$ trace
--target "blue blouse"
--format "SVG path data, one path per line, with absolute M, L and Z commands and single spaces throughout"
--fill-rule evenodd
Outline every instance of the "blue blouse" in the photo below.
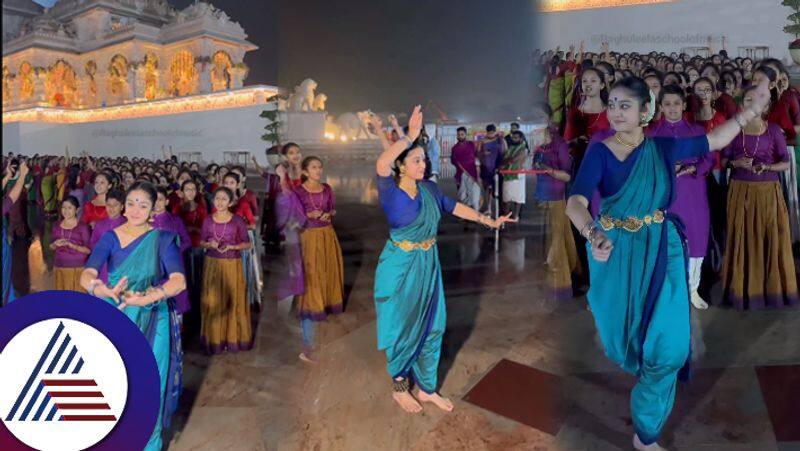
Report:
M 124 248 L 121 247 L 117 233 L 112 230 L 102 236 L 95 246 L 85 265 L 86 268 L 93 268 L 99 272 L 104 263 L 108 263 L 108 271 L 112 272 L 123 263 L 138 245 L 142 238 L 148 234 L 156 232 L 156 228 L 137 238 Z M 158 245 L 158 253 L 164 275 L 183 272 L 182 258 L 177 243 L 177 233 L 159 230 Z
M 637 147 L 624 161 L 620 161 L 603 142 L 597 142 L 590 146 L 586 153 L 570 191 L 570 195 L 580 195 L 591 201 L 594 191 L 599 190 L 601 197 L 605 198 L 614 195 L 626 182 L 637 160 L 642 146 Z M 686 159 L 701 157 L 709 152 L 709 144 L 706 135 L 701 135 L 696 137 L 686 138 L 662 137 L 652 138 L 661 154 L 665 155 L 673 172 L 676 162 Z
M 381 206 L 387 217 L 391 229 L 401 228 L 410 224 L 418 217 L 421 207 L 421 200 L 420 193 L 413 199 L 404 191 L 398 187 L 393 177 L 387 177 L 377 176 L 377 187 Z M 434 195 L 440 210 L 444 213 L 452 213 L 457 203 L 456 201 L 443 195 L 437 185 L 430 181 L 420 181 L 418 184 L 420 191 L 423 185 L 427 186 Z

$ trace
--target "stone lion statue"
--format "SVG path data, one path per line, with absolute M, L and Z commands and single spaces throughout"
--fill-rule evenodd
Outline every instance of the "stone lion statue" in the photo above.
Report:
M 312 111 L 323 112 L 326 110 L 326 102 L 328 98 L 326 95 L 321 93 L 315 96 L 312 107 Z
M 376 135 L 370 133 L 368 127 L 370 113 L 370 110 L 353 113 L 345 113 L 339 116 L 336 121 L 336 124 L 339 128 L 339 135 L 336 139 L 341 139 L 342 134 L 350 140 L 363 139 L 372 139 L 376 138 Z
M 295 86 L 293 94 L 288 98 L 288 111 L 313 111 L 315 97 L 314 92 L 317 87 L 317 83 L 312 79 L 309 78 L 304 80 L 300 85 Z

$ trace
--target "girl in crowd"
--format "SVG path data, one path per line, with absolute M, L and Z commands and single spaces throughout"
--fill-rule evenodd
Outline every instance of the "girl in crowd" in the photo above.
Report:
M 78 198 L 71 195 L 63 199 L 61 210 L 62 220 L 52 226 L 50 249 L 54 250 L 54 286 L 56 290 L 82 291 L 80 284 L 80 279 L 87 257 L 91 253 L 90 246 L 91 233 L 88 227 L 77 219 L 79 204 Z
M 422 408 L 418 401 L 433 403 L 442 410 L 450 411 L 454 408 L 451 401 L 437 394 L 437 371 L 446 321 L 444 296 L 436 237 L 440 217 L 444 212 L 494 228 L 511 221 L 508 215 L 492 220 L 472 209 L 443 196 L 436 184 L 425 180 L 425 157 L 422 147 L 415 142 L 422 129 L 422 115 L 420 106 L 416 106 L 411 115 L 406 136 L 384 150 L 376 164 L 378 191 L 382 208 L 388 217 L 391 238 L 386 243 L 376 270 L 374 295 L 377 317 L 378 349 L 386 351 L 388 372 L 391 377 L 395 401 L 407 412 L 420 412 Z M 409 391 L 409 383 L 412 378 L 419 389 L 415 398 Z M 380 119 L 373 115 L 372 122 L 375 130 L 382 130 Z
M 204 220 L 201 235 L 201 245 L 207 252 L 204 262 L 201 298 L 201 339 L 207 352 L 214 354 L 230 351 L 250 350 L 253 340 L 250 315 L 250 308 L 247 301 L 247 291 L 240 252 L 250 247 L 246 224 L 242 218 L 232 213 L 229 209 L 235 199 L 232 191 L 225 187 L 220 187 L 214 193 L 214 202 L 215 212 Z
M 280 311 L 288 310 L 294 297 L 304 294 L 304 275 L 299 232 L 305 220 L 304 210 L 293 190 L 302 183 L 302 155 L 300 147 L 294 143 L 287 143 L 279 149 L 284 161 L 276 166 L 276 173 L 280 180 L 281 189 L 276 198 L 276 224 L 284 238 L 284 249 L 286 261 L 286 273 L 281 276 L 277 291 L 277 296 Z
M 573 158 L 577 169 L 585 154 L 589 140 L 594 133 L 610 128 L 606 112 L 607 91 L 603 82 L 604 75 L 597 69 L 593 68 L 585 69 L 581 78 L 581 84 L 583 92 L 583 101 L 577 109 L 570 110 L 563 138 L 573 147 Z
M 693 86 L 693 92 L 700 105 L 694 111 L 694 122 L 705 129 L 706 133 L 710 133 L 717 127 L 725 123 L 726 119 L 724 115 L 713 108 L 713 103 L 717 93 L 714 82 L 708 78 L 703 77 L 696 80 Z M 712 169 L 714 177 L 718 183 L 724 184 L 723 172 L 720 160 L 720 155 L 717 153 L 712 155 L 714 162 Z
M 110 189 L 106 195 L 106 210 L 108 217 L 98 221 L 92 231 L 90 242 L 90 248 L 94 248 L 104 234 L 124 224 L 127 220 L 122 214 L 125 201 L 125 193 L 117 189 Z M 104 282 L 108 282 L 108 270 L 105 264 L 99 270 L 98 278 Z
M 677 161 L 676 168 L 675 201 L 668 211 L 678 216 L 684 225 L 688 242 L 689 272 L 689 289 L 692 305 L 699 309 L 706 309 L 708 305 L 697 292 L 700 282 L 702 263 L 707 251 L 710 225 L 708 198 L 706 190 L 706 178 L 712 166 L 713 162 L 709 155 Z M 663 89 L 658 101 L 663 117 L 648 128 L 647 135 L 653 138 L 687 138 L 706 135 L 705 129 L 700 125 L 687 121 L 684 116 L 686 106 L 685 95 L 682 89 L 674 85 L 667 85 Z
M 544 174 L 537 175 L 536 197 L 547 211 L 547 225 L 548 223 L 545 266 L 548 271 L 554 300 L 566 300 L 572 298 L 572 274 L 581 274 L 581 267 L 571 227 L 565 213 L 566 203 L 565 199 L 566 185 L 571 179 L 572 163 L 567 142 L 559 135 L 552 123 L 544 132 L 543 142 L 536 151 L 536 169 L 545 170 Z
M 107 172 L 102 172 L 95 175 L 94 184 L 95 195 L 92 200 L 84 205 L 81 217 L 81 221 L 93 228 L 97 221 L 107 218 L 106 203 L 106 197 L 108 190 L 113 187 L 112 178 Z
M 782 102 L 778 84 L 778 71 L 765 64 L 761 64 L 753 72 L 753 83 L 757 84 L 763 81 L 769 84 L 771 99 L 771 106 L 767 118 L 768 121 L 777 125 L 782 130 L 785 135 L 786 140 L 793 143 L 796 138 L 798 129 L 790 112 L 788 98 L 784 97 Z
M 166 209 L 168 194 L 166 187 L 157 186 L 157 197 L 152 214 L 151 225 L 153 228 L 173 233 L 178 236 L 178 243 L 181 256 L 181 264 L 185 260 L 185 256 L 191 245 L 191 241 L 182 220 L 178 217 L 171 214 Z M 190 309 L 190 304 L 188 290 L 185 290 L 175 297 L 177 313 L 182 315 Z
M 332 224 L 333 217 L 336 213 L 334 196 L 331 188 L 328 184 L 322 183 L 323 165 L 319 158 L 311 156 L 304 159 L 301 165 L 303 172 L 303 183 L 295 191 L 303 207 L 306 217 L 300 237 L 304 272 L 304 293 L 297 299 L 303 339 L 303 352 L 299 355 L 302 360 L 314 362 L 314 321 L 322 321 L 329 315 L 341 313 L 343 309 L 343 261 L 341 248 Z
M 657 441 L 674 403 L 677 374 L 688 360 L 690 344 L 689 299 L 684 252 L 676 217 L 667 212 L 675 197 L 675 166 L 678 161 L 704 156 L 708 151 L 722 149 L 736 136 L 742 125 L 763 111 L 768 103 L 767 85 L 761 85 L 748 109 L 707 135 L 693 138 L 645 138 L 643 127 L 655 116 L 656 98 L 641 78 L 629 78 L 618 82 L 610 92 L 608 116 L 616 135 L 597 143 L 588 151 L 573 185 L 566 212 L 575 226 L 589 242 L 591 253 L 589 261 L 590 288 L 587 296 L 607 357 L 639 378 L 631 396 L 635 448 L 641 450 L 660 450 Z M 598 188 L 602 198 L 599 221 L 594 221 L 587 208 L 589 199 Z
M 798 299 L 794 262 L 791 250 L 788 214 L 779 179 L 779 173 L 788 169 L 790 156 L 787 151 L 785 137 L 779 126 L 768 122 L 760 115 L 750 119 L 737 137 L 723 152 L 724 163 L 732 169 L 728 200 L 728 236 L 722 274 L 724 302 L 738 309 L 759 309 L 766 306 L 779 307 L 796 304 Z M 750 108 L 759 101 L 757 87 L 751 87 L 745 91 L 743 107 Z M 754 83 L 759 79 L 757 69 L 754 73 Z M 767 86 L 766 79 L 761 79 L 761 86 Z
M 256 233 L 256 227 L 259 221 L 258 198 L 254 192 L 246 187 L 246 170 L 241 166 L 234 166 L 230 171 L 239 176 L 240 180 L 235 192 L 237 199 L 237 203 L 244 203 L 251 212 L 252 219 L 248 224 L 248 234 L 252 245 L 250 249 L 243 253 L 243 261 L 247 278 L 250 303 L 261 305 L 261 290 L 263 286 L 262 277 L 262 271 L 260 249 Z
M 198 184 L 195 180 L 191 179 L 183 182 L 181 187 L 182 195 L 180 204 L 174 206 L 173 213 L 181 219 L 189 236 L 191 247 L 185 254 L 185 268 L 188 281 L 188 290 L 192 306 L 199 306 L 200 298 L 200 289 L 203 271 L 203 259 L 205 252 L 201 244 L 201 231 L 205 220 L 208 215 L 205 201 L 198 191 Z
M 141 182 L 132 185 L 126 195 L 125 208 L 126 223 L 103 235 L 93 250 L 81 277 L 81 285 L 88 293 L 117 305 L 140 329 L 152 347 L 160 378 L 160 408 L 155 427 L 144 450 L 149 451 L 161 450 L 163 443 L 161 433 L 169 424 L 181 391 L 182 355 L 178 317 L 175 312 L 173 298 L 185 289 L 186 285 L 175 233 L 152 229 L 149 222 L 157 196 L 155 188 L 151 183 Z M 109 269 L 109 284 L 97 278 L 99 270 L 105 263 Z
M 230 209 L 232 213 L 242 218 L 246 224 L 248 237 L 251 247 L 241 253 L 242 262 L 247 290 L 247 299 L 250 304 L 261 304 L 261 283 L 260 274 L 256 270 L 256 261 L 253 237 L 255 226 L 256 226 L 254 213 L 251 209 L 250 204 L 242 199 L 241 182 L 241 178 L 237 172 L 229 171 L 223 179 L 223 185 L 233 193 L 233 203 Z
M 2 211 L 4 217 L 8 214 L 14 204 L 18 202 L 23 190 L 23 184 L 18 180 L 24 180 L 29 171 L 26 161 L 18 162 L 11 161 L 5 169 L 2 184 L 3 193 L 8 193 L 3 196 Z M 4 306 L 15 299 L 14 290 L 12 284 L 12 252 L 8 234 L 6 228 L 6 222 L 3 218 L 2 223 L 2 236 L 0 236 L 2 243 L 2 299 L 0 299 L 0 307 Z M 10 190 L 6 190 L 11 180 L 16 180 Z

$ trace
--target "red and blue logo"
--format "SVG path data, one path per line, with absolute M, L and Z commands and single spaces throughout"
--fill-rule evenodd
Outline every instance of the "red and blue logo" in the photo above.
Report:
M 26 296 L 0 310 L 0 449 L 7 450 L 142 450 L 152 434 L 160 405 L 159 377 L 155 359 L 149 344 L 136 325 L 118 309 L 104 301 L 83 293 L 48 291 Z

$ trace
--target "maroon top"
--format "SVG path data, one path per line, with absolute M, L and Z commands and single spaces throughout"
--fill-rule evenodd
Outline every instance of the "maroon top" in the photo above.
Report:
M 774 164 L 787 161 L 790 159 L 787 149 L 785 136 L 779 126 L 773 123 L 767 123 L 767 129 L 763 134 L 758 136 L 740 134 L 722 151 L 723 157 L 731 161 L 747 157 L 753 157 L 753 164 Z M 733 168 L 730 179 L 735 180 L 757 182 L 768 182 L 779 181 L 779 172 L 765 171 L 761 175 L 747 169 Z
M 61 221 L 52 226 L 51 243 L 63 238 L 74 244 L 89 248 L 91 245 L 91 233 L 88 226 L 80 221 L 73 229 L 65 229 L 61 227 Z M 56 247 L 54 254 L 54 266 L 64 268 L 76 268 L 83 267 L 88 258 L 88 254 L 84 254 L 76 250 L 66 246 Z
M 6 215 L 11 209 L 13 205 L 13 203 L 8 195 L 7 195 L 3 197 L 2 206 L 2 215 Z
M 234 214 L 231 220 L 225 223 L 219 223 L 215 222 L 211 214 L 204 220 L 201 233 L 201 240 L 205 242 L 218 241 L 221 246 L 226 245 L 230 246 L 249 242 L 246 222 L 240 217 Z M 207 249 L 206 255 L 215 258 L 240 258 L 240 250 L 229 250 L 223 253 L 213 249 Z

